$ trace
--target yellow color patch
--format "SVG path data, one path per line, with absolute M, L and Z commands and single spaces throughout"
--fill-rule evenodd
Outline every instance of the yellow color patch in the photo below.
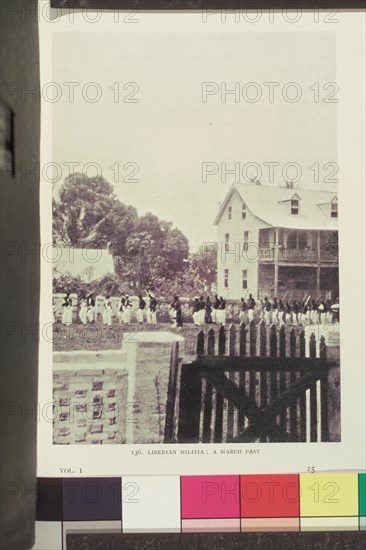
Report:
M 342 516 L 358 516 L 358 478 L 357 474 L 333 474 L 300 474 L 300 514 L 302 517 L 307 516 L 327 517 Z

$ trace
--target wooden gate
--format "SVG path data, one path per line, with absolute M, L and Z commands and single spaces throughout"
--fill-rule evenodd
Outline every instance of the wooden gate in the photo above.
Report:
M 309 338 L 307 351 L 305 337 L 302 328 L 281 327 L 250 323 L 250 325 L 240 325 L 239 330 L 233 324 L 226 333 L 224 326 L 217 333 L 212 329 L 205 335 L 203 331 L 198 334 L 197 345 L 197 359 L 190 363 L 182 365 L 177 387 L 171 407 L 170 427 L 165 434 L 165 442 L 191 443 L 250 442 L 256 441 L 267 442 L 329 442 L 328 374 L 331 368 L 337 367 L 336 363 L 327 360 L 324 338 L 317 345 L 314 334 Z

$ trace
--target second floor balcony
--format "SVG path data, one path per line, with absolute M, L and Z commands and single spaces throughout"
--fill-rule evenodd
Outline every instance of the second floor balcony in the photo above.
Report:
M 304 263 L 313 264 L 318 262 L 327 264 L 338 263 L 338 246 L 335 244 L 328 244 L 330 245 L 320 248 L 319 254 L 315 248 L 287 248 L 280 246 L 278 248 L 278 262 L 299 263 Z M 275 248 L 274 246 L 270 247 L 259 247 L 259 252 L 258 257 L 260 263 L 273 263 L 276 257 Z

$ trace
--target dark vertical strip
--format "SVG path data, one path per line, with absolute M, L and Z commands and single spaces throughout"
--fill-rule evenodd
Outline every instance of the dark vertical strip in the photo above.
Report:
M 267 404 L 268 400 L 268 388 L 267 371 L 260 371 L 260 406 L 262 410 Z M 266 325 L 263 321 L 260 325 L 259 335 L 260 339 L 260 357 L 266 357 L 267 353 L 267 340 Z
M 198 334 L 197 339 L 197 355 L 204 355 L 204 333 L 202 329 Z
M 215 332 L 213 328 L 211 328 L 208 333 L 208 337 L 207 354 L 211 356 L 214 355 L 215 351 Z
M 249 347 L 250 357 L 256 356 L 256 344 L 257 336 L 256 325 L 254 321 L 252 321 L 249 326 Z M 252 368 L 249 372 L 249 398 L 250 404 L 256 404 L 256 372 Z
M 216 406 L 215 430 L 214 438 L 214 442 L 217 443 L 221 443 L 222 441 L 223 427 L 223 398 L 221 394 L 217 391 Z
M 277 367 L 275 360 L 271 366 L 270 381 L 270 399 L 272 403 L 277 396 L 278 392 Z M 277 356 L 277 329 L 276 325 L 272 325 L 270 329 L 270 357 L 275 359 Z
M 204 405 L 203 428 L 203 432 L 202 439 L 203 443 L 210 443 L 211 439 L 211 428 L 212 406 L 213 404 L 212 399 L 212 395 L 213 389 L 212 385 L 208 382 L 206 382 L 206 390 L 204 398 Z
M 246 339 L 247 331 L 246 327 L 244 323 L 241 323 L 240 326 L 240 334 L 239 351 L 239 355 L 241 356 L 245 356 L 246 354 Z
M 317 408 L 316 385 L 316 381 L 310 386 L 310 442 L 317 442 Z
M 328 380 L 328 372 L 322 375 L 320 382 L 321 386 L 321 392 L 320 390 L 321 396 L 321 442 L 329 442 L 329 421 L 328 398 L 329 385 Z
M 316 358 L 316 340 L 315 335 L 313 332 L 310 336 L 309 343 L 309 354 L 310 358 Z
M 228 441 L 233 438 L 234 424 L 234 416 L 235 408 L 232 402 L 228 401 L 227 408 L 227 433 Z M 234 324 L 231 324 L 229 331 L 229 356 L 236 356 L 236 328 Z M 229 380 L 235 383 L 235 372 L 231 370 L 229 372 Z
M 284 325 L 280 328 L 279 337 L 279 353 L 280 357 L 286 357 L 286 334 Z M 287 409 L 284 407 L 281 412 L 280 419 L 280 425 L 281 431 L 283 435 L 285 434 L 287 425 L 286 421 L 287 417 Z M 285 392 L 287 384 L 286 379 L 286 372 L 280 370 L 280 393 Z
M 304 332 L 303 330 L 300 331 L 299 340 L 300 341 L 299 343 L 300 357 L 305 357 L 306 355 L 306 342 Z
M 306 393 L 304 390 L 301 394 L 300 399 L 300 441 L 302 442 L 306 442 Z
M 178 443 L 197 443 L 199 440 L 199 426 L 201 403 L 201 377 L 197 365 L 183 365 L 182 368 L 180 393 L 179 412 L 178 439 Z
M 167 401 L 166 406 L 166 416 L 165 429 L 164 442 L 167 443 L 173 442 L 174 413 L 175 409 L 176 397 L 177 380 L 178 370 L 178 365 L 179 343 L 175 341 L 172 345 L 170 368 L 168 387 Z
M 226 350 L 226 338 L 225 327 L 223 326 L 221 326 L 219 330 L 219 334 L 218 335 L 219 339 L 218 352 L 219 355 L 224 355 Z
M 297 405 L 296 401 L 292 401 L 290 408 L 290 438 L 292 442 L 298 441 L 297 413 Z M 295 359 L 296 355 L 296 334 L 293 328 L 290 332 L 290 357 Z M 296 384 L 297 380 L 296 371 L 292 370 L 290 372 L 290 386 L 292 387 Z

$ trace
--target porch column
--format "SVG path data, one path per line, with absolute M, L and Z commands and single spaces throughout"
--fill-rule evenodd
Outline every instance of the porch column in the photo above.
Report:
M 278 297 L 278 262 L 279 252 L 278 254 L 279 248 L 278 250 L 279 242 L 279 229 L 275 227 L 275 231 L 274 262 L 274 297 Z

